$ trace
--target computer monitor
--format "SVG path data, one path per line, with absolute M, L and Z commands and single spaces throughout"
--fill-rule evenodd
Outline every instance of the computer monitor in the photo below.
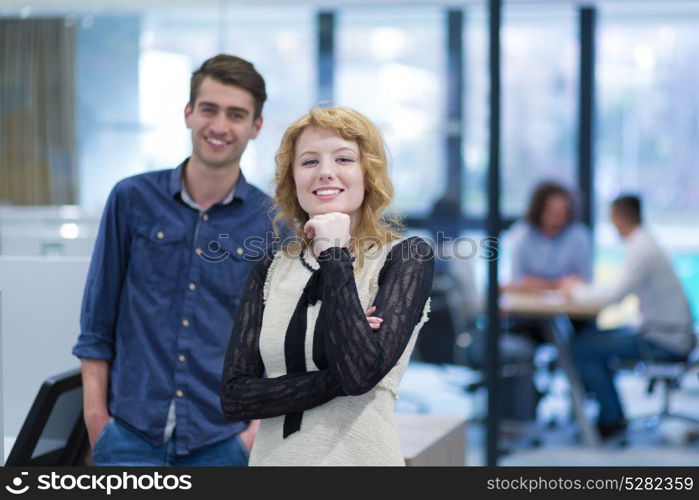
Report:
M 89 442 L 82 414 L 82 381 L 79 369 L 74 369 L 46 379 L 40 389 L 24 422 L 6 462 L 6 466 L 35 466 L 85 465 L 85 458 L 89 449 Z

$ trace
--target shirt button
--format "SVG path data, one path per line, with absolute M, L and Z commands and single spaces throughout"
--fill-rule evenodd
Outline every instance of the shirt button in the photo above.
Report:
M 203 252 L 201 248 L 196 248 L 195 251 L 196 254 L 199 255 Z
M 190 323 L 188 319 L 183 319 L 182 321 L 182 325 L 185 327 L 189 327 Z
M 156 236 L 157 236 L 158 239 L 163 239 L 164 237 L 164 233 L 161 231 L 159 231 Z
M 193 291 L 197 288 L 196 287 L 195 283 L 189 283 L 190 284 L 188 286 L 189 290 Z
M 186 358 L 185 357 L 183 354 L 180 354 L 178 357 L 178 358 L 180 362 L 184 362 Z
M 183 391 L 179 390 L 176 391 L 176 396 L 180 398 L 182 398 L 184 395 Z
M 239 247 L 236 249 L 236 253 L 239 255 L 243 255 L 244 251 L 241 247 Z
M 208 221 L 209 217 L 208 214 L 204 214 L 202 217 L 202 218 L 204 221 Z

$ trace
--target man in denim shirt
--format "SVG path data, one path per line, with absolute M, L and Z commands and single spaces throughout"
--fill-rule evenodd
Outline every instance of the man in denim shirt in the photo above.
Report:
M 95 465 L 245 465 L 256 427 L 245 422 L 227 423 L 220 409 L 220 380 L 225 350 L 233 327 L 234 315 L 247 275 L 270 237 L 272 200 L 247 182 L 240 171 L 240 160 L 249 140 L 256 138 L 262 126 L 261 110 L 266 99 L 265 82 L 250 63 L 234 56 L 219 55 L 205 62 L 192 76 L 189 102 L 184 109 L 185 122 L 192 135 L 192 156 L 175 169 L 152 172 L 124 179 L 115 186 L 105 207 L 85 289 L 81 318 L 81 333 L 72 353 L 81 359 L 84 391 L 84 413 Z

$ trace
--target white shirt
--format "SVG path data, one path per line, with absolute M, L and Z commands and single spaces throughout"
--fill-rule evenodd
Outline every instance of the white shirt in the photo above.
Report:
M 573 299 L 577 302 L 593 304 L 603 307 L 621 300 L 630 293 L 634 293 L 638 296 L 641 321 L 640 329 L 648 340 L 679 354 L 686 354 L 692 349 L 694 342 L 691 313 L 688 300 L 667 256 L 654 239 L 643 227 L 639 226 L 627 237 L 627 255 L 621 277 L 612 286 L 605 286 L 580 284 L 573 291 Z

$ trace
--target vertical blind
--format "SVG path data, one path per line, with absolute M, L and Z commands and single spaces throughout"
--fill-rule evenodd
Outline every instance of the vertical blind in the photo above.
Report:
M 77 187 L 77 163 L 75 146 L 74 83 L 75 29 L 62 19 L 0 19 L 0 203 L 23 205 L 71 204 L 76 203 Z

